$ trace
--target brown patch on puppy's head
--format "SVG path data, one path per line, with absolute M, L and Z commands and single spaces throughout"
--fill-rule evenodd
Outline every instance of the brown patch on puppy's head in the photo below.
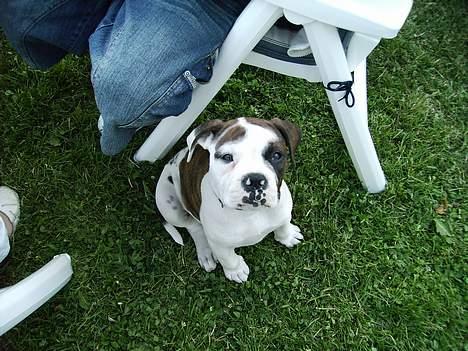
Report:
M 179 166 L 181 182 L 182 199 L 186 208 L 195 218 L 199 219 L 199 214 L 201 203 L 201 181 L 209 169 L 209 165 L 210 153 L 206 150 L 209 143 L 219 136 L 222 137 L 217 141 L 216 148 L 225 143 L 242 138 L 245 134 L 245 129 L 240 126 L 236 126 L 236 120 L 230 120 L 225 122 L 217 119 L 206 122 L 194 129 L 187 139 L 187 142 L 189 150 L 187 155 L 182 161 Z
M 227 123 L 217 119 L 215 119 L 204 123 L 196 128 L 191 132 L 187 138 L 188 151 L 188 155 L 187 162 L 190 162 L 194 151 L 197 145 L 199 145 L 206 150 L 208 142 L 212 140 L 225 125 Z
M 288 121 L 277 118 L 273 118 L 272 120 L 266 120 L 255 118 L 246 118 L 247 122 L 253 124 L 258 125 L 262 127 L 272 129 L 287 145 L 292 162 L 294 163 L 294 157 L 296 150 L 301 138 L 301 131 L 298 126 Z
M 219 132 L 220 137 L 216 144 L 216 148 L 217 150 L 220 146 L 229 142 L 233 142 L 242 138 L 245 136 L 246 132 L 245 128 L 239 125 L 234 124 L 229 126 L 228 126 Z
M 270 121 L 273 125 L 280 133 L 285 141 L 288 147 L 290 156 L 293 163 L 294 163 L 294 158 L 296 150 L 301 138 L 301 131 L 298 126 L 288 121 L 282 120 L 278 118 L 275 118 Z
M 295 163 L 294 156 L 301 138 L 301 132 L 298 126 L 288 121 L 282 120 L 278 118 L 275 118 L 271 120 L 266 120 L 255 118 L 246 118 L 246 121 L 251 124 L 257 125 L 274 131 L 279 138 L 278 142 L 270 143 L 264 152 L 264 157 L 267 162 L 269 162 L 275 171 L 277 176 L 277 186 L 279 191 L 287 165 L 287 158 L 280 157 L 278 160 L 278 155 L 289 155 L 294 166 Z

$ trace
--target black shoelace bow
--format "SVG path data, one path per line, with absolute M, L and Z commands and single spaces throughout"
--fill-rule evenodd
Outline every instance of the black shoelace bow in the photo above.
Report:
M 326 89 L 333 92 L 340 92 L 344 90 L 345 94 L 341 99 L 337 100 L 340 101 L 344 99 L 346 104 L 349 108 L 353 107 L 355 103 L 355 98 L 352 92 L 352 86 L 354 82 L 354 72 L 351 73 L 352 77 L 352 81 L 342 81 L 344 82 L 336 81 L 330 81 L 325 88 Z

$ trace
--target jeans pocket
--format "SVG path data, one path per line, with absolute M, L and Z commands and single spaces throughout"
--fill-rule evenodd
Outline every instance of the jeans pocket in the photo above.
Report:
M 120 128 L 130 128 L 137 129 L 155 124 L 162 118 L 182 113 L 188 106 L 191 100 L 192 85 L 188 82 L 183 73 L 178 77 L 164 93 L 150 104 L 146 108 L 143 112 L 139 114 L 137 118 L 126 124 L 119 125 Z
M 122 128 L 141 128 L 147 126 L 153 125 L 162 119 L 166 117 L 179 115 L 185 111 L 191 102 L 193 90 L 200 84 L 206 83 L 211 79 L 213 67 L 215 61 L 217 50 L 204 57 L 177 77 L 165 92 L 159 97 L 155 99 L 149 99 L 150 103 L 143 106 L 142 111 L 137 118 L 130 122 L 119 126 Z

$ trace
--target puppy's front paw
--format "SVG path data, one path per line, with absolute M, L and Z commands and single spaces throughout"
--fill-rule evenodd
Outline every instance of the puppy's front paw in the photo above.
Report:
M 290 223 L 280 228 L 275 231 L 275 240 L 276 240 L 287 247 L 292 247 L 300 243 L 303 239 L 303 235 L 302 235 L 299 227 Z
M 226 277 L 227 278 L 232 281 L 234 281 L 238 283 L 242 283 L 246 281 L 247 281 L 248 277 L 250 271 L 242 256 L 239 256 L 240 260 L 238 265 L 236 269 L 225 269 L 223 266 L 224 273 Z
M 197 249 L 197 253 L 198 261 L 200 265 L 206 272 L 210 272 L 214 270 L 215 269 L 217 265 L 217 261 L 212 252 L 210 248 L 205 248 L 203 249 Z

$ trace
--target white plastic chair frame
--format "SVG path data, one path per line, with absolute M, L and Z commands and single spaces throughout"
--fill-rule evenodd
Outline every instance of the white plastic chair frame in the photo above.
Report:
M 406 19 L 412 6 L 412 0 L 252 0 L 237 20 L 222 46 L 210 82 L 197 88 L 193 93 L 192 101 L 187 110 L 177 117 L 169 117 L 161 121 L 134 156 L 136 161 L 154 161 L 163 158 L 201 113 L 242 62 L 290 76 L 302 78 L 312 82 L 323 82 L 325 87 L 331 82 L 341 82 L 352 86 L 352 96 L 355 100 L 354 106 L 350 107 L 344 96 L 344 90 L 326 92 L 339 127 L 359 178 L 367 190 L 373 194 L 385 190 L 386 180 L 377 156 L 368 127 L 367 108 L 366 58 L 379 42 L 381 38 L 391 38 L 395 37 Z M 282 61 L 251 51 L 283 14 L 291 22 L 304 27 L 316 64 L 312 66 Z M 336 28 L 345 29 L 354 33 L 345 52 Z M 354 72 L 354 84 L 352 77 L 350 72 Z
M 15 326 L 41 306 L 66 285 L 71 278 L 72 274 L 71 257 L 67 254 L 62 254 L 56 256 L 49 262 L 41 268 L 16 284 L 2 289 L 0 289 L 0 336 Z

